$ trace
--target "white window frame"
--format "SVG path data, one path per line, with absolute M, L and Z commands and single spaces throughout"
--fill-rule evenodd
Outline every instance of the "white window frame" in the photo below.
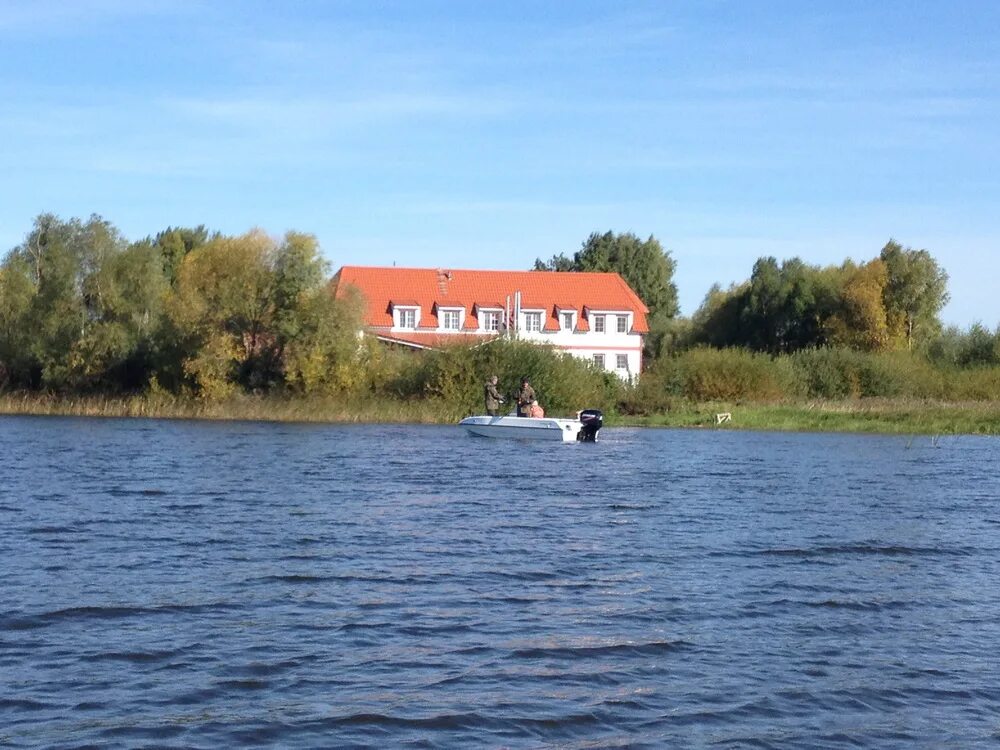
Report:
M 404 330 L 415 330 L 419 324 L 419 307 L 415 306 L 396 306 L 393 311 L 395 327 Z M 406 325 L 406 318 L 412 316 L 412 325 Z
M 628 354 L 617 353 L 616 356 L 616 369 L 629 371 L 628 358 Z
M 538 311 L 531 310 L 522 312 L 524 324 L 522 329 L 526 332 L 542 332 L 543 322 L 543 311 Z
M 596 333 L 603 333 L 606 331 L 605 318 L 607 316 L 603 315 L 593 315 L 593 331 Z
M 501 326 L 502 309 L 479 309 L 478 315 L 480 330 L 485 331 L 501 331 Z M 496 325 L 490 325 L 491 322 Z
M 605 354 L 601 353 L 594 353 L 593 356 L 593 361 L 596 366 L 603 370 L 606 369 L 606 361 Z
M 618 315 L 616 323 L 616 333 L 623 334 L 628 332 L 628 315 Z
M 575 312 L 571 311 L 560 311 L 560 323 L 563 330 L 568 331 L 574 330 L 575 326 Z
M 438 307 L 439 329 L 446 331 L 458 331 L 462 329 L 463 321 L 463 310 L 460 308 L 444 308 Z M 452 320 L 456 325 L 448 325 Z

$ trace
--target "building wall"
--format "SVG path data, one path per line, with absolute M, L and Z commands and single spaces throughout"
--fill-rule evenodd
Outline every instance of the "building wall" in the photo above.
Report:
M 551 324 L 547 311 L 525 308 L 518 317 L 517 328 L 513 333 L 522 340 L 547 344 L 590 362 L 596 362 L 598 357 L 603 357 L 603 370 L 614 373 L 625 380 L 631 380 L 640 373 L 642 361 L 642 335 L 631 331 L 633 320 L 633 312 L 624 310 L 609 310 L 593 311 L 583 320 L 584 327 L 589 326 L 592 330 L 580 330 L 579 311 L 574 312 L 573 329 L 567 329 L 532 331 L 527 329 L 526 314 L 541 312 L 541 325 Z M 396 325 L 378 331 L 371 329 L 374 333 L 385 333 L 403 338 L 412 333 L 432 334 L 446 338 L 452 336 L 484 336 L 491 333 L 476 327 L 466 328 L 464 324 L 457 330 L 430 327 L 419 310 L 416 317 L 416 328 L 402 328 Z M 606 325 L 606 331 L 594 331 L 594 317 L 603 315 Z M 618 318 L 626 315 L 625 332 L 619 333 L 617 329 Z M 469 312 L 463 310 L 463 323 L 468 320 Z M 470 322 L 478 322 L 476 318 L 472 318 Z M 558 317 L 562 325 L 562 315 Z M 428 341 L 427 346 L 435 345 Z
M 519 331 L 518 335 L 520 339 L 552 345 L 582 359 L 594 362 L 594 355 L 604 354 L 604 369 L 614 373 L 625 379 L 631 379 L 638 375 L 641 369 L 642 336 L 638 334 L 609 332 L 604 333 L 559 331 L 555 332 L 533 332 Z M 627 368 L 618 369 L 617 358 L 619 354 L 625 355 Z
M 642 338 L 641 334 L 611 332 L 599 333 L 591 331 L 551 331 L 533 332 L 521 330 L 515 334 L 522 340 L 550 345 L 577 357 L 591 362 L 595 361 L 595 355 L 604 355 L 604 369 L 626 380 L 634 379 L 641 372 Z M 397 336 L 403 338 L 414 333 L 413 329 L 371 327 L 369 331 L 376 335 Z M 423 328 L 420 333 L 432 333 L 445 337 L 486 335 L 479 331 L 451 331 Z M 625 367 L 618 367 L 618 355 L 623 355 Z

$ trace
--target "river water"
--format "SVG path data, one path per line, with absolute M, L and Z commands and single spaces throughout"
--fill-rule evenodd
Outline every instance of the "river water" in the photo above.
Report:
M 702 431 L 605 429 L 598 444 L 554 445 L 472 438 L 456 427 L 306 425 L 0 417 L 0 747 L 457 747 L 974 748 L 1000 744 L 1000 440 L 974 437 L 927 438 Z

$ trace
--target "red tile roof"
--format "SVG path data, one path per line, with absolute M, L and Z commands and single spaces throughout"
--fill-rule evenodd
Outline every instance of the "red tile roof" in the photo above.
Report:
M 590 330 L 584 315 L 584 308 L 606 311 L 632 311 L 634 333 L 647 333 L 646 306 L 617 273 L 532 271 L 502 271 L 447 269 L 424 269 L 387 267 L 343 266 L 333 279 L 336 296 L 343 297 L 351 286 L 361 292 L 367 302 L 365 322 L 368 326 L 389 328 L 393 323 L 391 303 L 406 300 L 421 307 L 420 329 L 438 328 L 437 307 L 463 307 L 466 312 L 465 330 L 475 330 L 474 307 L 504 307 L 509 297 L 512 306 L 515 293 L 521 292 L 523 309 L 543 309 L 547 315 L 543 330 L 559 330 L 558 310 L 573 310 L 577 312 L 577 331 Z

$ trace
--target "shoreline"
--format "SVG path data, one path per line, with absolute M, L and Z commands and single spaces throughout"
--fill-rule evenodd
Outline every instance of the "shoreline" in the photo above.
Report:
M 853 400 L 774 403 L 680 403 L 668 412 L 650 415 L 606 414 L 606 427 L 677 428 L 790 432 L 835 432 L 881 434 L 960 435 L 1000 435 L 1000 402 L 935 402 L 906 399 Z M 299 398 L 267 396 L 239 396 L 218 402 L 157 394 L 122 397 L 62 397 L 47 395 L 13 393 L 0 395 L 0 416 L 64 416 L 125 418 L 184 419 L 215 421 L 250 421 L 343 424 L 454 424 L 467 414 L 441 402 L 428 399 L 405 401 L 383 399 L 353 400 L 338 398 Z M 730 413 L 732 420 L 716 425 L 716 414 Z
M 817 401 L 774 404 L 693 404 L 664 415 L 653 415 L 645 417 L 624 417 L 623 422 L 645 427 L 679 427 L 787 432 L 826 432 L 897 435 L 969 435 L 1000 436 L 1000 402 L 920 402 L 913 400 L 878 399 L 851 401 Z M 731 412 L 731 422 L 715 425 L 715 414 Z

